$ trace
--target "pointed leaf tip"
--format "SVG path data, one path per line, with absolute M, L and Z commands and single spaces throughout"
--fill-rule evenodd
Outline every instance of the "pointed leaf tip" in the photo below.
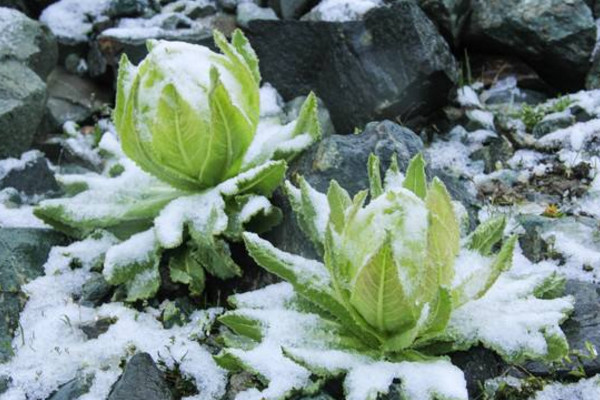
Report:
M 411 191 L 421 199 L 425 199 L 427 192 L 427 184 L 425 170 L 425 161 L 421 153 L 419 153 L 412 158 L 407 169 L 403 187 Z

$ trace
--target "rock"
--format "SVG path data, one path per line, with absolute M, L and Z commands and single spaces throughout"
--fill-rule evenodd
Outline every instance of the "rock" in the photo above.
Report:
M 43 9 L 59 0 L 0 0 L 0 7 L 6 7 L 16 9 L 30 17 L 30 18 L 37 19 L 41 13 Z
M 270 8 L 266 8 L 260 7 L 253 3 L 246 3 L 238 4 L 236 13 L 237 15 L 237 22 L 239 26 L 247 28 L 250 21 L 259 20 L 278 20 L 278 18 L 274 11 Z
M 121 377 L 114 386 L 107 400 L 171 400 L 173 397 L 166 383 L 162 372 L 156 366 L 150 355 L 146 353 L 138 353 L 131 358 L 127 364 Z
M 150 0 L 111 0 L 108 8 L 107 13 L 110 17 L 116 18 L 129 17 L 133 17 L 142 16 L 146 10 L 150 7 Z
M 319 2 L 318 0 L 269 0 L 268 5 L 283 19 L 297 19 L 307 12 Z
M 600 349 L 600 287 L 596 284 L 574 280 L 568 280 L 566 286 L 565 294 L 575 297 L 575 308 L 573 313 L 569 319 L 563 323 L 562 328 L 567 338 L 571 351 L 577 351 L 584 354 L 588 353 L 586 343 L 588 342 L 597 349 Z M 585 371 L 587 376 L 592 376 L 600 373 L 600 359 L 592 357 L 582 359 L 580 365 L 575 359 L 575 363 L 571 365 L 559 365 L 556 373 L 560 376 L 566 376 L 571 370 L 581 366 Z M 552 371 L 547 365 L 536 362 L 531 362 L 524 365 L 528 371 L 536 375 L 547 375 Z
M 82 285 L 81 293 L 80 304 L 89 307 L 96 307 L 110 300 L 112 290 L 112 286 L 107 282 L 102 274 L 96 274 Z
M 548 249 L 548 245 L 545 240 L 542 239 L 541 235 L 544 227 L 552 222 L 552 218 L 528 214 L 524 214 L 517 217 L 517 220 L 521 226 L 525 230 L 525 234 L 519 236 L 519 243 L 524 255 L 533 262 L 537 263 L 547 258 Z
M 442 107 L 446 102 L 447 96 L 456 79 L 456 64 L 445 41 L 431 22 L 416 4 L 405 2 L 397 2 L 389 6 L 372 9 L 362 21 L 336 23 L 326 22 L 279 21 L 253 21 L 246 32 L 260 60 L 261 72 L 264 80 L 271 83 L 287 101 L 312 90 L 324 101 L 330 113 L 337 132 L 352 133 L 356 127 L 362 127 L 368 122 L 376 120 L 416 117 L 428 114 Z
M 44 81 L 57 62 L 58 52 L 56 40 L 48 28 L 38 22 L 31 19 L 16 10 L 0 7 L 0 31 L 2 35 L 0 39 L 0 61 L 7 60 L 16 60 L 22 62 L 39 75 Z
M 181 13 L 187 17 L 193 20 L 213 15 L 217 13 L 217 9 L 216 4 L 208 2 L 190 2 L 186 0 L 179 0 L 169 4 L 162 8 L 161 13 Z
M 95 339 L 101 335 L 107 332 L 111 325 L 113 325 L 116 321 L 112 318 L 103 318 L 88 324 L 80 325 L 79 329 L 84 333 L 88 340 Z
M 8 157 L 16 157 L 29 148 L 32 142 L 42 117 L 46 98 L 46 85 L 33 71 L 17 61 L 5 61 L 0 64 L 0 159 Z
M 576 118 L 567 110 L 563 112 L 558 112 L 546 115 L 539 123 L 535 125 L 532 131 L 533 137 L 539 138 L 547 134 L 559 129 L 566 128 L 570 126 L 575 124 Z
M 20 160 L 9 159 L 10 163 L 4 161 L 0 161 L 0 189 L 11 187 L 28 196 L 37 195 L 43 195 L 47 198 L 61 194 L 61 190 L 55 178 L 54 174 L 49 167 L 48 162 L 41 152 L 37 151 L 32 151 L 24 153 Z M 7 170 L 3 170 L 6 165 L 13 167 Z
M 463 29 L 469 15 L 470 7 L 470 0 L 417 0 L 419 5 L 427 15 L 436 25 L 448 42 L 455 47 L 459 47 L 460 37 Z
M 508 364 L 502 360 L 502 358 L 494 352 L 481 346 L 478 346 L 466 351 L 452 353 L 450 356 L 452 363 L 458 367 L 464 372 L 467 383 L 467 389 L 471 398 L 476 398 L 481 389 L 481 385 L 485 380 L 500 376 L 508 369 Z
M 420 138 L 410 130 L 390 121 L 368 123 L 363 133 L 349 136 L 333 135 L 325 138 L 305 152 L 290 164 L 288 171 L 288 177 L 294 181 L 295 176 L 302 175 L 317 191 L 326 192 L 333 178 L 352 195 L 369 187 L 367 169 L 368 156 L 373 153 L 381 158 L 383 172 L 388 167 L 392 154 L 396 153 L 400 169 L 404 171 L 412 157 L 423 149 L 423 144 Z M 286 198 L 279 190 L 274 197 L 273 202 L 283 210 L 283 222 L 266 235 L 275 246 L 285 251 L 314 259 L 318 256 L 297 224 L 295 215 L 291 210 Z
M 53 230 L 26 228 L 0 228 L 0 315 L 3 315 L 0 319 L 0 363 L 5 362 L 12 356 L 11 343 L 19 322 L 19 314 L 26 301 L 26 296 L 20 290 L 22 285 L 43 274 L 43 266 L 52 246 L 65 244 L 65 237 Z
M 45 129 L 49 131 L 55 131 L 60 130 L 63 124 L 68 121 L 73 121 L 79 123 L 83 122 L 112 101 L 112 93 L 105 88 L 89 80 L 79 76 L 68 73 L 64 68 L 60 67 L 54 70 L 50 75 L 47 83 L 48 93 L 47 112 L 45 121 Z
M 547 0 L 532 2 L 525 2 L 514 0 L 500 0 L 496 1 L 474 0 L 472 4 L 472 11 L 464 38 L 464 43 L 468 48 L 490 52 L 499 52 L 518 56 L 535 68 L 545 80 L 560 90 L 575 91 L 581 88 L 590 66 L 589 58 L 596 41 L 596 27 L 590 10 L 583 0 Z
M 64 384 L 51 396 L 46 400 L 75 400 L 80 398 L 80 397 L 88 392 L 93 382 L 93 375 L 88 375 L 84 377 L 78 377 Z

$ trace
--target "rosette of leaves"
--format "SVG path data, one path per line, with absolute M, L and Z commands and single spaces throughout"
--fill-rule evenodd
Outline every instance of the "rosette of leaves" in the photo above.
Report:
M 309 95 L 296 120 L 285 124 L 278 117 L 262 118 L 260 111 L 260 76 L 257 56 L 239 29 L 229 43 L 221 33 L 215 32 L 214 39 L 222 54 L 215 53 L 206 47 L 178 42 L 148 41 L 149 55 L 137 66 L 133 66 L 124 55 L 120 63 L 114 121 L 120 144 L 109 134 L 104 135 L 100 148 L 110 157 L 103 174 L 65 175 L 60 178 L 71 197 L 42 201 L 35 214 L 49 224 L 75 237 L 84 238 L 98 229 L 108 230 L 122 241 L 107 250 L 103 272 L 109 283 L 126 288 L 128 302 L 152 297 L 160 287 L 159 265 L 165 250 L 169 250 L 169 270 L 171 280 L 188 285 L 193 296 L 203 292 L 206 272 L 223 279 L 239 276 L 242 270 L 231 258 L 228 241 L 241 240 L 241 233 L 248 229 L 259 232 L 279 223 L 280 213 L 267 199 L 284 178 L 287 161 L 320 138 L 315 95 Z
M 568 345 L 559 325 L 573 308 L 573 298 L 561 296 L 562 278 L 554 274 L 551 267 L 531 266 L 524 259 L 511 266 L 517 238 L 502 239 L 506 221 L 502 217 L 485 222 L 468 236 L 461 238 L 453 203 L 443 183 L 436 178 L 427 185 L 423 159 L 419 154 L 411 162 L 404 177 L 394 161 L 382 180 L 378 159 L 372 156 L 369 163 L 370 185 L 370 202 L 365 205 L 369 192 L 364 190 L 352 198 L 333 180 L 326 195 L 318 192 L 300 178 L 298 188 L 287 182 L 287 191 L 301 226 L 321 252 L 323 261 L 310 260 L 283 252 L 253 233 L 243 234 L 248 250 L 257 263 L 286 281 L 257 291 L 231 296 L 230 303 L 236 308 L 219 318 L 230 330 L 222 335 L 227 346 L 217 357 L 219 364 L 233 371 L 243 369 L 255 373 L 265 386 L 242 392 L 240 399 L 283 399 L 299 392 L 314 392 L 325 379 L 343 376 L 346 398 L 356 400 L 375 399 L 378 395 L 387 393 L 392 382 L 399 379 L 401 398 L 418 400 L 431 399 L 468 399 L 463 371 L 451 364 L 446 354 L 479 344 L 496 351 L 509 362 L 520 362 L 526 359 L 557 360 L 567 354 Z

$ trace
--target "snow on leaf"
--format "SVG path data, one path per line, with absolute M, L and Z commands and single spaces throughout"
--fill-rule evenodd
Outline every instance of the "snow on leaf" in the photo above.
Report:
M 502 274 L 486 294 L 478 300 L 468 302 L 454 311 L 447 329 L 448 335 L 463 349 L 479 343 L 494 350 L 507 359 L 516 362 L 531 358 L 540 358 L 552 361 L 565 356 L 568 346 L 560 325 L 573 309 L 573 300 L 570 296 L 551 299 L 540 299 L 534 296 L 537 287 L 544 284 L 553 271 L 540 267 L 529 271 L 510 271 Z

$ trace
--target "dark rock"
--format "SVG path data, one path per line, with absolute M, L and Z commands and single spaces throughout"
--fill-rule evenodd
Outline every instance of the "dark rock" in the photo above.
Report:
M 24 65 L 16 61 L 5 61 L 0 64 L 0 158 L 17 157 L 30 147 L 42 117 L 46 98 L 46 85 L 35 73 Z
M 30 17 L 30 18 L 37 19 L 41 13 L 43 9 L 59 0 L 0 0 L 0 7 L 6 7 L 16 9 Z
M 448 42 L 458 48 L 461 34 L 469 15 L 470 7 L 470 0 L 417 0 L 419 5 L 427 15 L 436 25 Z
M 433 24 L 415 3 L 398 2 L 389 6 L 373 9 L 366 14 L 363 21 L 342 22 L 266 21 L 253 21 L 246 32 L 259 57 L 262 75 L 265 81 L 272 83 L 286 100 L 305 94 L 312 90 L 326 103 L 337 132 L 352 133 L 356 127 L 363 127 L 368 121 L 401 118 L 408 120 L 430 113 L 442 107 L 446 103 L 448 94 L 456 79 L 456 65 L 447 45 Z
M 22 168 L 14 168 L 4 172 L 0 166 L 0 189 L 11 187 L 28 196 L 35 195 L 43 195 L 48 198 L 62 193 L 53 173 L 48 166 L 48 162 L 41 152 L 28 152 L 21 158 L 22 164 Z
M 317 191 L 326 192 L 332 179 L 336 180 L 352 195 L 368 187 L 367 163 L 369 155 L 373 153 L 381 158 L 383 172 L 387 169 L 392 155 L 396 154 L 401 172 L 406 169 L 411 158 L 423 149 L 423 142 L 413 131 L 390 121 L 368 123 L 361 134 L 349 135 L 333 135 L 324 139 L 303 154 L 289 166 L 289 176 L 302 175 Z
M 305 152 L 290 164 L 287 176 L 293 181 L 296 176 L 301 175 L 318 191 L 325 193 L 329 186 L 330 182 L 333 178 L 352 195 L 369 187 L 367 168 L 368 156 L 373 153 L 381 158 L 383 172 L 388 167 L 392 154 L 396 153 L 400 169 L 404 171 L 412 157 L 423 149 L 423 144 L 420 138 L 410 130 L 390 121 L 368 123 L 363 133 L 349 136 L 333 135 L 325 138 Z M 297 225 L 295 216 L 291 210 L 286 198 L 279 190 L 275 195 L 273 201 L 276 205 L 282 208 L 283 214 L 283 222 L 266 235 L 275 245 L 285 251 L 314 259 L 319 257 Z
M 49 76 L 47 84 L 48 92 L 47 112 L 44 128 L 50 131 L 55 131 L 60 130 L 63 124 L 68 121 L 74 121 L 80 123 L 85 121 L 107 104 L 111 103 L 112 97 L 112 93 L 105 88 L 79 76 L 68 73 L 64 68 L 58 67 Z
M 84 306 L 96 307 L 110 300 L 112 292 L 112 287 L 105 279 L 102 274 L 97 274 L 84 283 L 81 293 L 80 304 Z
M 465 351 L 452 353 L 450 356 L 452 363 L 458 367 L 464 372 L 467 383 L 467 389 L 471 397 L 475 399 L 480 389 L 482 383 L 486 380 L 502 375 L 508 368 L 508 364 L 502 360 L 502 358 L 492 351 L 480 346 Z
M 11 381 L 11 378 L 6 376 L 0 376 L 0 394 L 2 394 L 8 390 L 9 385 Z
M 563 323 L 562 328 L 567 338 L 571 351 L 577 351 L 583 354 L 587 354 L 587 348 L 586 343 L 593 345 L 596 349 L 600 349 L 600 286 L 591 283 L 573 280 L 568 280 L 566 287 L 565 294 L 575 297 L 575 308 L 573 313 L 569 319 Z M 564 364 L 558 367 L 556 374 L 560 376 L 566 376 L 572 370 L 582 366 L 588 377 L 600 373 L 600 359 L 591 357 L 581 359 L 581 363 L 577 362 L 573 364 Z M 536 375 L 544 376 L 554 372 L 545 364 L 536 362 L 532 362 L 525 365 L 528 371 Z
M 268 0 L 268 6 L 275 10 L 279 16 L 283 19 L 297 19 L 307 12 L 316 5 L 318 4 L 319 0 Z
M 569 112 L 562 112 L 550 114 L 544 117 L 542 121 L 535 125 L 531 133 L 537 138 L 539 138 L 547 134 L 559 129 L 566 128 L 576 123 L 576 118 Z
M 528 214 L 518 216 L 517 220 L 525 231 L 525 234 L 519 237 L 519 243 L 525 256 L 531 261 L 536 263 L 541 261 L 547 257 L 548 245 L 545 240 L 543 240 L 541 236 L 543 228 L 548 224 L 552 222 L 552 219 L 546 217 Z
M 146 353 L 138 353 L 131 358 L 126 366 L 122 376 L 113 388 L 107 400 L 170 400 L 173 398 L 162 373 L 156 366 L 150 355 Z
M 131 17 L 135 17 L 143 15 L 146 9 L 150 7 L 150 0 L 111 0 L 107 13 L 110 16 L 114 18 Z
M 0 32 L 2 32 L 2 39 L 0 42 L 0 61 L 7 60 L 14 60 L 22 62 L 39 75 L 44 80 L 57 63 L 58 51 L 56 40 L 48 28 L 17 11 L 12 9 L 0 8 Z
M 64 384 L 51 396 L 46 400 L 75 400 L 88 392 L 93 382 L 93 375 L 88 375 L 84 377 L 78 377 Z
M 111 325 L 115 324 L 115 320 L 112 318 L 102 318 L 92 323 L 79 326 L 79 329 L 86 335 L 87 339 L 96 339 L 101 335 L 107 332 Z
M 20 290 L 22 285 L 43 274 L 43 266 L 52 246 L 65 244 L 66 239 L 60 234 L 52 230 L 24 228 L 0 228 L 0 315 L 3 315 L 0 319 L 0 362 L 6 362 L 12 354 L 11 342 L 18 325 L 20 312 L 26 301 L 26 296 Z
M 488 52 L 500 52 L 519 56 L 537 70 L 543 78 L 560 90 L 574 91 L 581 88 L 590 66 L 589 58 L 596 41 L 596 27 L 590 10 L 583 0 L 550 0 L 542 2 L 523 2 L 516 0 L 500 0 L 496 1 L 474 0 L 472 4 L 472 12 L 464 38 L 464 44 L 471 49 L 478 49 Z

